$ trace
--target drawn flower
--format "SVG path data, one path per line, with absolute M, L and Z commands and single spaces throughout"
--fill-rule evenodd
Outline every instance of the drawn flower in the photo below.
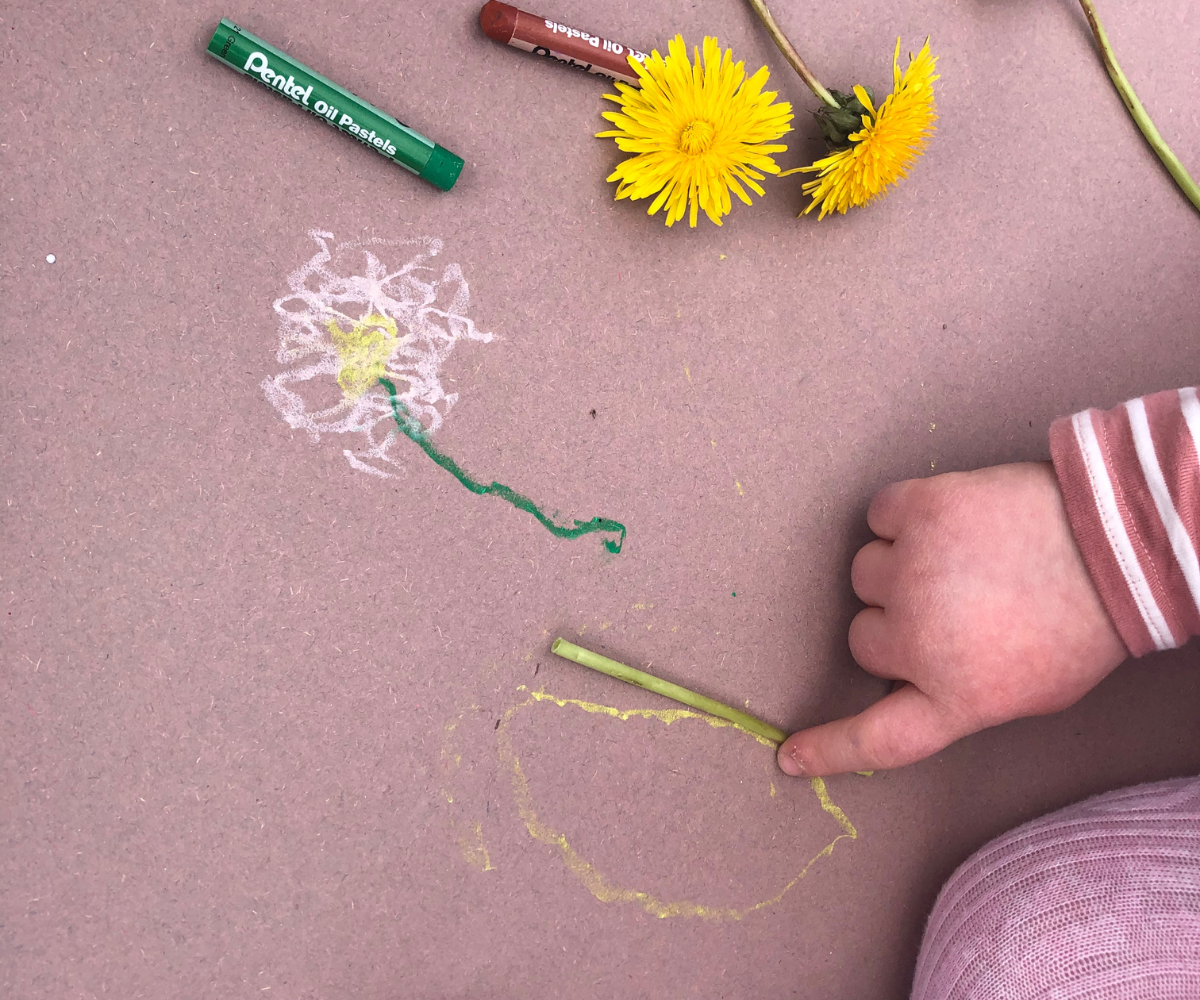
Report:
M 431 438 L 459 396 L 443 390 L 439 370 L 460 339 L 491 342 L 493 334 L 480 332 L 466 315 L 470 292 L 458 264 L 446 265 L 439 279 L 430 262 L 443 248 L 437 239 L 395 240 L 372 238 L 331 245 L 333 234 L 312 229 L 309 234 L 321 249 L 306 263 L 287 277 L 290 292 L 273 303 L 282 328 L 277 360 L 296 365 L 261 383 L 264 394 L 291 427 L 305 430 L 315 443 L 324 434 L 362 435 L 366 444 L 342 452 L 353 468 L 384 478 L 393 478 L 402 465 L 392 453 L 408 441 L 475 495 L 494 495 L 532 516 L 556 538 L 573 539 L 598 532 L 608 553 L 620 553 L 627 533 L 624 525 L 605 516 L 559 524 L 528 497 L 499 482 L 479 481 L 436 447 Z
M 820 205 L 819 220 L 834 211 L 844 214 L 849 208 L 868 205 L 904 177 L 925 148 L 937 117 L 933 89 L 937 59 L 930 52 L 928 40 L 901 75 L 899 62 L 900 42 L 898 38 L 893 63 L 893 90 L 876 109 L 870 89 L 857 85 L 853 87 L 853 96 L 832 92 L 840 107 L 823 109 L 815 114 L 829 144 L 839 148 L 810 165 L 783 172 L 782 177 L 798 172 L 817 173 L 818 178 L 803 185 L 803 193 L 812 195 L 812 202 L 803 210 L 805 215 Z M 859 123 L 862 128 L 850 132 Z
M 354 468 L 389 479 L 402 467 L 391 452 L 406 438 L 398 434 L 390 394 L 382 388 L 381 378 L 396 388 L 397 401 L 426 434 L 437 430 L 459 395 L 445 392 L 439 373 L 458 340 L 492 341 L 493 334 L 480 332 L 466 315 L 469 305 L 469 289 L 458 264 L 446 265 L 439 274 L 431 263 L 443 248 L 437 239 L 389 240 L 376 238 L 334 243 L 333 234 L 314 230 L 309 233 L 321 249 L 288 277 L 289 293 L 273 303 L 280 322 L 279 362 L 293 366 L 262 382 L 263 392 L 291 427 L 305 430 L 315 442 L 324 434 L 361 435 L 365 443 L 342 452 Z
M 730 49 L 722 53 L 716 37 L 704 37 L 703 54 L 694 47 L 694 62 L 689 59 L 682 35 L 670 41 L 666 59 L 656 50 L 642 63 L 629 59 L 640 80 L 640 89 L 617 81 L 618 95 L 603 95 L 622 108 L 602 115 L 617 128 L 597 133 L 598 137 L 613 137 L 620 151 L 635 154 L 621 162 L 606 180 L 618 182 L 616 198 L 642 199 L 654 196 L 647 213 L 652 215 L 665 205 L 668 228 L 689 213 L 689 225 L 695 228 L 700 210 L 718 227 L 731 208 L 731 190 L 746 205 L 752 204 L 746 188 L 761 196 L 765 193 L 757 182 L 780 169 L 771 156 L 788 148 L 773 142 L 790 130 L 791 104 L 774 101 L 777 93 L 762 91 L 770 73 L 765 66 L 747 79 L 743 62 L 734 63 Z

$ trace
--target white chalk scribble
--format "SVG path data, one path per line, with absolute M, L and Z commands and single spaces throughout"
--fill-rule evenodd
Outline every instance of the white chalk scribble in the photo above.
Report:
M 439 273 L 433 262 L 444 246 L 433 238 L 396 240 L 373 238 L 336 242 L 332 233 L 312 229 L 309 234 L 321 249 L 287 278 L 290 292 L 273 303 L 281 327 L 277 360 L 289 368 L 261 382 L 267 398 L 291 427 L 305 430 L 315 443 L 323 434 L 362 435 L 357 447 L 342 449 L 353 468 L 389 479 L 403 468 L 393 452 L 409 441 L 398 432 L 391 403 L 379 379 L 390 380 L 407 413 L 430 435 L 437 431 L 459 395 L 445 392 L 439 374 L 458 340 L 492 341 L 493 334 L 479 331 L 468 315 L 469 289 L 459 264 L 446 264 Z

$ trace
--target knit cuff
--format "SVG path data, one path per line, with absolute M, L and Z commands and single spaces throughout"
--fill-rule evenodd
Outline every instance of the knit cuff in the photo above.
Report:
M 1072 529 L 1094 583 L 1121 638 L 1134 656 L 1179 646 L 1200 631 L 1200 574 L 1197 570 L 1195 536 L 1200 516 L 1200 484 L 1196 472 L 1196 450 L 1191 424 L 1197 404 L 1194 388 L 1134 399 L 1109 411 L 1089 410 L 1055 421 L 1050 430 L 1051 453 Z

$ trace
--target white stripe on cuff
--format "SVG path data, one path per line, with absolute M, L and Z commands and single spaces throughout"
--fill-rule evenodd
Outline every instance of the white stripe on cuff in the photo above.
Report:
M 1186 424 L 1190 432 L 1197 455 L 1200 460 L 1200 400 L 1198 400 L 1196 387 L 1180 388 L 1178 392 L 1180 398 L 1181 408 Z
M 1200 612 L 1200 562 L 1187 531 L 1175 508 L 1157 456 L 1143 400 L 1139 398 L 1124 403 L 1129 416 L 1136 453 L 1156 508 L 1168 535 L 1174 555 L 1183 573 L 1194 604 Z
M 1105 534 L 1132 596 L 1157 650 L 1172 648 L 1176 645 L 1171 632 L 1155 600 L 1147 579 L 1138 560 L 1117 505 L 1114 491 L 1093 425 L 1090 410 L 1073 415 L 1072 423 Z

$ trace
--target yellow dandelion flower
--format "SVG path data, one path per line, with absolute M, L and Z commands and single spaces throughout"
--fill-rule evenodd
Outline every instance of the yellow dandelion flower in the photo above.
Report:
M 803 192 L 812 196 L 812 202 L 803 210 L 806 215 L 820 204 L 819 220 L 834 211 L 844 214 L 850 208 L 869 204 L 906 176 L 910 167 L 925 149 L 937 118 L 933 89 L 937 59 L 930 52 L 928 40 L 902 74 L 899 65 L 900 43 L 898 38 L 893 63 L 893 91 L 876 110 L 867 89 L 856 85 L 853 93 L 866 112 L 861 118 L 862 129 L 849 135 L 849 147 L 837 150 L 808 166 L 787 171 L 782 176 L 798 172 L 817 172 L 818 178 L 803 185 Z
M 786 102 L 773 103 L 777 93 L 762 91 L 770 73 L 765 66 L 748 79 L 742 62 L 734 63 L 730 49 L 722 53 L 716 37 L 704 37 L 702 65 L 700 49 L 694 48 L 694 64 L 689 59 L 684 39 L 678 34 L 669 44 L 665 60 L 656 50 L 642 63 L 629 59 L 640 80 L 640 89 L 617 82 L 618 95 L 603 95 L 622 108 L 602 115 L 616 127 L 597 136 L 613 138 L 621 151 L 636 154 L 622 161 L 606 180 L 619 182 L 615 198 L 640 199 L 655 196 L 647 212 L 652 215 L 666 205 L 666 226 L 671 226 L 689 211 L 689 224 L 695 228 L 700 209 L 716 226 L 731 209 L 730 190 L 745 204 L 752 204 L 746 187 L 761 196 L 765 193 L 756 181 L 781 170 L 770 154 L 786 151 L 787 146 L 772 143 L 790 130 L 791 105 Z

